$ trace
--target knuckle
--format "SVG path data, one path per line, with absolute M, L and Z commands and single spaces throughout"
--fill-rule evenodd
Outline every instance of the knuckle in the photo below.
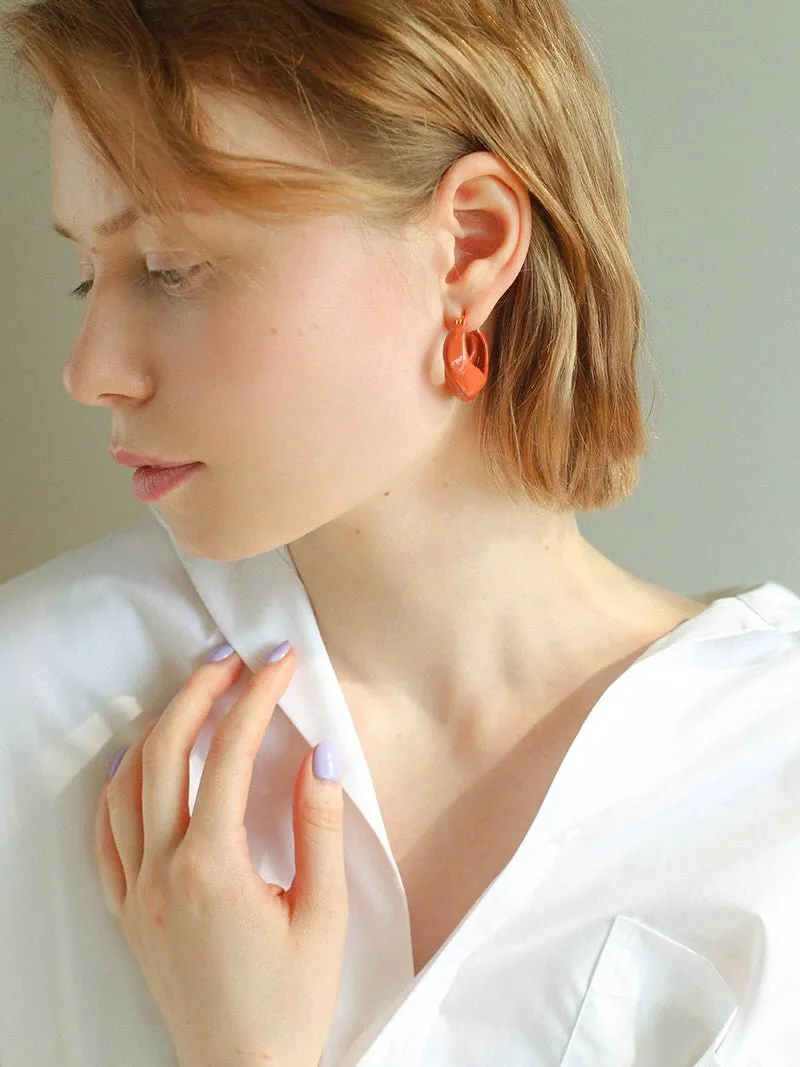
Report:
M 174 741 L 170 734 L 170 731 L 164 728 L 156 730 L 161 720 L 157 720 L 149 725 L 145 733 L 141 751 L 143 764 L 157 764 L 162 762 L 174 748 Z
M 204 664 L 201 666 L 212 668 L 211 670 L 200 669 L 189 677 L 183 687 L 183 692 L 188 695 L 191 699 L 203 697 L 207 692 L 210 677 L 214 677 L 213 664 Z
M 148 914 L 162 913 L 166 907 L 169 896 L 169 891 L 164 878 L 154 871 L 144 872 L 137 883 L 136 894 L 138 902 L 143 911 Z
M 178 733 L 170 718 L 164 718 L 164 712 L 148 723 L 141 735 L 142 757 L 146 754 L 148 760 L 160 760 L 162 756 L 170 753 L 174 750 L 178 740 Z
M 185 896 L 194 896 L 205 895 L 213 889 L 217 880 L 214 861 L 207 850 L 194 843 L 188 843 L 188 837 L 174 855 L 171 870 L 171 880 L 181 894 Z
M 217 760 L 225 757 L 232 748 L 235 742 L 235 737 L 231 720 L 226 717 L 217 729 L 212 737 L 209 747 L 208 757 Z
M 340 822 L 340 813 L 329 806 L 306 798 L 300 805 L 300 813 L 305 822 L 312 827 L 325 832 L 336 830 Z

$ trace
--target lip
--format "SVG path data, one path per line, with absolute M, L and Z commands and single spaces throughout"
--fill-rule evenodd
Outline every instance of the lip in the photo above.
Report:
M 158 500 L 184 483 L 195 472 L 203 466 L 202 462 L 176 468 L 157 468 L 146 466 L 138 468 L 133 475 L 132 486 L 135 495 L 142 501 L 150 502 Z
M 116 462 L 124 466 L 133 468 L 148 467 L 169 469 L 191 465 L 199 461 L 173 461 L 163 460 L 157 457 L 137 454 L 118 449 L 111 449 L 111 456 Z

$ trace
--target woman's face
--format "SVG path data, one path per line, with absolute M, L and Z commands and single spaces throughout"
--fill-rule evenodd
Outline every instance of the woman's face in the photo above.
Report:
M 111 409 L 111 437 L 116 447 L 174 462 L 202 462 L 205 466 L 155 505 L 187 553 L 216 560 L 247 558 L 291 541 L 388 491 L 395 477 L 436 444 L 460 406 L 440 388 L 444 375 L 441 355 L 446 329 L 442 298 L 448 268 L 445 243 L 422 231 L 402 239 L 376 235 L 348 217 L 316 217 L 293 227 L 261 225 L 220 210 L 190 218 L 193 226 L 237 262 L 260 272 L 256 287 L 217 279 L 191 250 L 158 238 L 146 220 L 109 239 L 95 237 L 95 229 L 130 203 L 118 181 L 86 148 L 67 108 L 57 103 L 51 126 L 54 217 L 75 233 L 79 281 L 93 281 L 80 329 L 63 372 L 64 389 L 79 403 Z M 204 107 L 225 132 L 215 143 L 228 150 L 302 162 L 319 161 L 257 113 L 234 100 L 205 96 Z M 177 271 L 160 280 L 147 272 Z M 460 312 L 447 307 L 448 322 Z

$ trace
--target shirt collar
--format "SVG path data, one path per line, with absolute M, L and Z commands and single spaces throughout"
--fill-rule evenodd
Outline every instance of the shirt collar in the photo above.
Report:
M 297 649 L 298 663 L 289 686 L 278 705 L 311 747 L 324 739 L 336 739 L 343 757 L 342 785 L 383 844 L 389 857 L 392 853 L 368 765 L 354 723 L 318 627 L 311 602 L 286 545 L 243 560 L 224 562 L 192 557 L 184 551 L 157 510 L 149 504 L 152 515 L 167 534 L 200 599 L 221 632 L 253 673 L 266 653 L 285 639 Z M 800 598 L 780 584 L 769 581 L 754 589 L 715 598 L 704 611 L 676 627 L 649 646 L 623 676 L 628 685 L 638 665 L 680 645 L 694 667 L 726 667 L 764 660 L 765 648 L 776 651 L 788 640 L 796 641 L 800 626 Z M 602 697 L 598 705 L 609 705 Z
M 266 653 L 286 639 L 297 651 L 297 664 L 289 686 L 277 704 L 311 747 L 328 738 L 337 741 L 342 758 L 342 787 L 363 814 L 391 857 L 391 850 L 368 765 L 349 709 L 323 642 L 308 595 L 285 546 L 240 561 L 216 561 L 189 556 L 178 543 L 166 521 L 150 506 L 154 518 L 165 531 L 197 594 L 224 637 L 254 674 L 259 668 Z

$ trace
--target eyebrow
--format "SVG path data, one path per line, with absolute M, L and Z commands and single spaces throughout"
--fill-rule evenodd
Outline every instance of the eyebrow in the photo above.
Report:
M 125 209 L 117 215 L 103 223 L 95 231 L 96 236 L 108 238 L 131 229 L 143 216 L 137 211 L 130 207 Z M 72 241 L 79 241 L 68 228 L 58 221 L 54 221 L 53 226 L 54 231 Z

